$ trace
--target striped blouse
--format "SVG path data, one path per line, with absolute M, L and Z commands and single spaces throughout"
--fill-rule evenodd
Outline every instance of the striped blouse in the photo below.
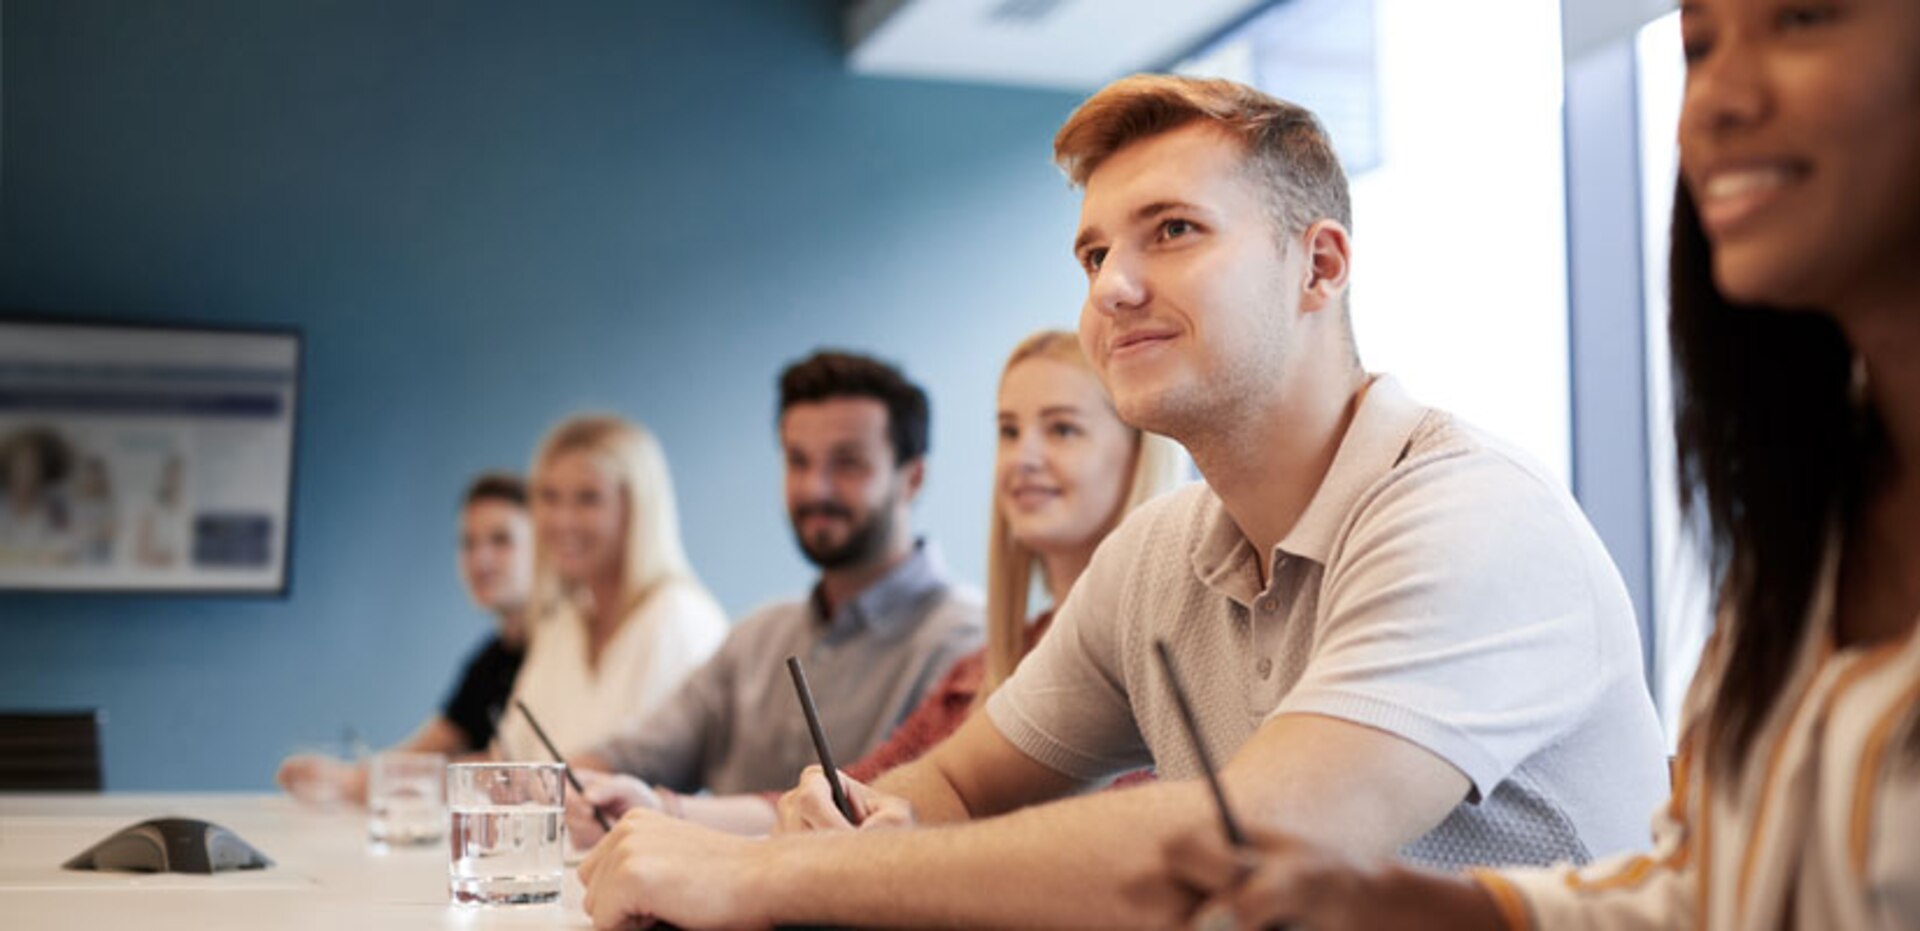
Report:
M 1511 928 L 1622 929 L 1684 928 L 1920 929 L 1920 747 L 1914 734 L 1920 691 L 1920 633 L 1890 643 L 1838 650 L 1833 647 L 1834 592 L 1837 559 L 1829 552 L 1808 628 L 1786 684 L 1741 766 L 1731 773 L 1715 772 L 1708 763 L 1706 713 L 1720 681 L 1727 643 L 1716 635 L 1688 692 L 1672 799 L 1654 818 L 1654 849 L 1648 854 L 1615 858 L 1580 869 L 1480 872 L 1474 877 L 1494 895 Z

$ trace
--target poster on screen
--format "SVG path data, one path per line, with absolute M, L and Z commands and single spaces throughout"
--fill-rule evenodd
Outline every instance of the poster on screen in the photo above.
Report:
M 299 364 L 299 339 L 296 333 L 0 319 L 0 589 L 273 593 L 285 591 Z

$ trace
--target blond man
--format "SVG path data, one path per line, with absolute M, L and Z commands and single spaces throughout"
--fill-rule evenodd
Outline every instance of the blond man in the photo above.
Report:
M 627 820 L 583 867 L 590 913 L 602 927 L 650 914 L 684 925 L 806 923 L 903 925 L 1165 927 L 1183 921 L 1193 903 L 1163 872 L 1161 841 L 1217 817 L 1149 646 L 1168 639 L 1198 707 L 1201 729 L 1242 820 L 1286 829 L 1357 857 L 1397 852 L 1438 867 L 1588 858 L 1645 842 L 1644 814 L 1664 790 L 1660 735 L 1641 675 L 1637 631 L 1620 577 L 1570 496 L 1526 458 L 1361 368 L 1348 321 L 1349 203 L 1346 180 L 1324 132 L 1309 112 L 1230 82 L 1137 76 L 1104 88 L 1072 116 L 1055 139 L 1056 160 L 1085 192 L 1074 254 L 1089 278 L 1080 339 L 1126 422 L 1181 441 L 1207 482 L 1140 509 L 1109 537 L 1057 615 L 1054 630 L 987 705 L 942 746 L 870 787 L 852 787 L 858 832 L 846 831 L 814 772 L 783 803 L 785 825 L 826 830 L 760 843 L 718 837 L 647 819 Z M 1081 794 L 1110 775 L 1151 762 L 1162 781 L 1126 791 Z

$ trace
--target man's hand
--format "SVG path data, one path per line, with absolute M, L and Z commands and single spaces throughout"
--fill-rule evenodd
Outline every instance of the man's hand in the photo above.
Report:
M 283 761 L 275 776 L 276 783 L 299 801 L 328 808 L 342 800 L 364 805 L 366 798 L 366 772 L 362 767 L 321 754 L 298 754 Z
M 587 893 L 583 905 L 597 929 L 617 929 L 642 926 L 655 919 L 686 927 L 715 928 L 769 928 L 772 924 L 771 911 L 763 898 L 768 871 L 761 868 L 759 855 L 765 843 L 718 832 L 656 812 L 640 810 L 627 814 L 580 865 L 579 874 Z
M 617 820 L 630 810 L 662 811 L 664 807 L 660 794 L 643 781 L 631 776 L 578 769 L 575 773 L 585 791 L 567 796 L 566 811 L 567 828 L 576 848 L 584 850 L 593 847 L 605 833 L 595 816 L 596 809 L 610 820 Z
M 831 788 L 820 765 L 805 767 L 796 787 L 784 794 L 778 804 L 778 822 L 774 834 L 820 831 L 851 830 L 855 828 L 839 811 L 833 801 Z M 912 806 L 906 799 L 882 793 L 852 779 L 842 772 L 840 780 L 858 820 L 858 829 L 865 830 L 911 827 L 915 822 Z
M 1308 927 L 1321 931 L 1362 931 L 1373 928 L 1416 927 L 1435 929 L 1502 929 L 1504 925 L 1490 897 L 1466 880 L 1416 872 L 1396 865 L 1370 866 L 1346 855 L 1275 832 L 1256 829 L 1250 834 L 1250 849 L 1236 849 L 1226 842 L 1217 824 L 1185 830 L 1163 846 L 1165 868 L 1174 880 L 1200 901 L 1189 922 L 1192 929 Z

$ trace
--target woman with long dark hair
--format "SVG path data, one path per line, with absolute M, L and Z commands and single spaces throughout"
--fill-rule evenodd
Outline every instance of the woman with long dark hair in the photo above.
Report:
M 1672 801 L 1655 817 L 1655 850 L 1576 871 L 1487 872 L 1460 879 L 1344 860 L 1278 836 L 1262 836 L 1252 864 L 1212 835 L 1192 835 L 1170 849 L 1169 870 L 1205 901 L 1195 921 L 1210 928 L 1296 922 L 1311 927 L 1920 928 L 1920 592 L 1920 5 L 1908 0 L 1688 0 L 1682 11 L 1688 66 L 1671 260 L 1671 330 L 1677 388 L 1677 432 L 1682 499 L 1704 523 L 1718 593 L 1718 622 L 1687 699 Z

